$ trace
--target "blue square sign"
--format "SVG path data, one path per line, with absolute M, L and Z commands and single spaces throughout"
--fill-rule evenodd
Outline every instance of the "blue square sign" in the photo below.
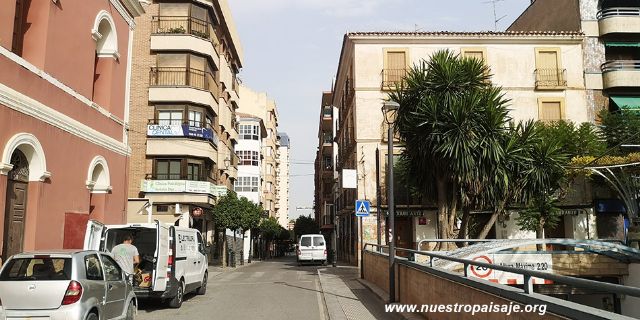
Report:
M 367 200 L 356 200 L 355 209 L 355 215 L 359 217 L 368 217 L 370 214 L 370 202 Z

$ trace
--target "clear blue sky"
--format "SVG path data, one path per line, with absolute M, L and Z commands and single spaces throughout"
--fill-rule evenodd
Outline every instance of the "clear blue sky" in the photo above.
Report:
M 310 210 L 296 211 L 297 206 L 312 207 L 314 191 L 313 163 L 318 142 L 317 134 L 322 91 L 329 91 L 336 72 L 343 36 L 346 32 L 363 31 L 469 31 L 494 30 L 494 13 L 492 4 L 485 0 L 260 0 L 228 0 L 239 32 L 245 58 L 240 76 L 244 84 L 254 90 L 265 92 L 277 103 L 279 115 L 279 131 L 288 133 L 291 139 L 290 218 L 295 218 L 301 214 L 311 214 Z M 504 0 L 496 2 L 496 14 L 498 18 L 506 16 L 498 22 L 498 30 L 504 30 L 529 4 L 531 0 Z

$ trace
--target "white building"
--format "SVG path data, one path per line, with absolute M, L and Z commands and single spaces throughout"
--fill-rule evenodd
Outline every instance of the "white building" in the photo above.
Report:
M 279 157 L 277 173 L 278 197 L 276 207 L 278 207 L 277 216 L 278 221 L 282 227 L 287 228 L 289 220 L 289 188 L 290 144 L 290 137 L 284 132 L 278 134 L 279 144 L 278 149 L 279 153 Z

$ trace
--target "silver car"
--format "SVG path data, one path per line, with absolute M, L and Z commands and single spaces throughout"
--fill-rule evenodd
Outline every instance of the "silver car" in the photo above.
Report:
M 74 251 L 47 251 L 16 254 L 8 259 L 0 271 L 0 319 L 33 319 L 64 320 L 133 319 L 137 311 L 137 301 L 128 275 L 122 271 L 120 267 L 109 253 L 76 250 Z

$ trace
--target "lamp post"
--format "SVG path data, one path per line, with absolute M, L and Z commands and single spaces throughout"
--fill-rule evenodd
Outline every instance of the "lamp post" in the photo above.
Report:
M 381 109 L 388 127 L 388 136 L 387 141 L 388 149 L 387 172 L 387 196 L 389 224 L 388 228 L 389 232 L 389 303 L 395 302 L 395 270 L 394 266 L 395 250 L 394 222 L 395 218 L 394 190 L 393 187 L 394 183 L 393 170 L 393 135 L 395 119 L 395 114 L 398 110 L 400 106 L 397 102 L 391 101 L 385 101 Z

